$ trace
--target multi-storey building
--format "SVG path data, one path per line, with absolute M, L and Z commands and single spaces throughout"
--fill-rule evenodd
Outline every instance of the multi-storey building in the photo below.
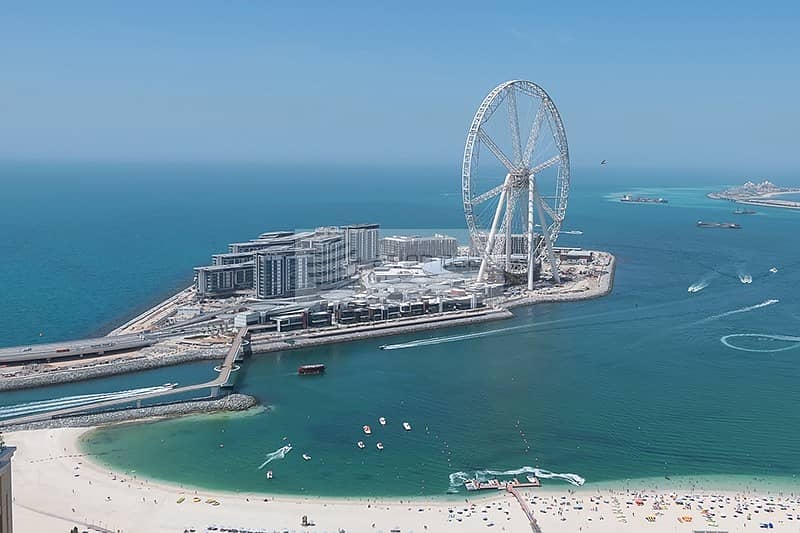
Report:
M 380 226 L 377 224 L 355 224 L 342 227 L 345 241 L 346 256 L 349 263 L 358 265 L 367 264 L 373 264 L 378 260 L 379 250 L 379 232 Z
M 196 287 L 198 295 L 202 297 L 211 296 L 218 296 L 232 293 L 238 291 L 251 290 L 253 286 L 253 269 L 254 263 L 251 261 L 246 263 L 213 265 L 194 268 L 196 275 Z
M 290 297 L 306 292 L 314 287 L 309 275 L 309 266 L 313 260 L 313 254 L 307 249 L 288 247 L 277 247 L 261 251 L 256 253 L 254 281 L 256 297 L 261 298 Z
M 313 257 L 309 267 L 309 277 L 313 285 L 318 288 L 330 288 L 339 284 L 347 276 L 344 238 L 342 234 L 328 233 L 321 232 L 310 238 L 300 241 L 300 247 L 309 250 Z
M 407 261 L 412 260 L 419 261 L 432 258 L 451 258 L 457 256 L 458 246 L 456 238 L 444 235 L 437 234 L 430 237 L 408 236 L 393 236 L 380 239 L 380 254 L 390 261 Z

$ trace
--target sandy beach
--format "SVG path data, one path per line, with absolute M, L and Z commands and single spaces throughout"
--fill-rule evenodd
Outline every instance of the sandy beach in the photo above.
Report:
M 219 492 L 165 484 L 138 477 L 132 472 L 113 472 L 80 452 L 77 443 L 86 428 L 65 428 L 6 433 L 7 444 L 19 447 L 13 463 L 15 528 L 19 532 L 67 531 L 76 524 L 81 531 L 150 532 L 216 531 L 222 528 L 255 531 L 350 532 L 357 531 L 475 531 L 496 530 L 514 532 L 532 532 L 531 525 L 517 500 L 507 492 L 488 493 L 477 497 L 457 497 L 422 500 L 349 498 L 327 499 Z M 720 491 L 695 489 L 690 491 L 593 489 L 587 486 L 575 492 L 564 486 L 522 492 L 542 531 L 590 532 L 643 531 L 665 532 L 705 530 L 726 531 L 753 531 L 770 522 L 778 531 L 800 531 L 800 498 L 797 494 Z M 300 521 L 305 514 L 313 525 L 303 528 Z

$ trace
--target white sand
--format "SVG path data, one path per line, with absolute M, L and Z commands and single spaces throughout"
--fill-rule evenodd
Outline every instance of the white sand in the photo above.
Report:
M 269 531 L 326 532 L 399 531 L 499 531 L 530 532 L 532 527 L 514 497 L 504 492 L 476 498 L 449 500 L 393 500 L 291 498 L 217 492 L 166 485 L 111 471 L 81 455 L 76 441 L 86 429 L 68 428 L 6 433 L 7 444 L 19 447 L 13 463 L 15 531 L 19 533 L 65 531 L 77 524 L 81 531 L 182 532 L 190 528 L 203 533 L 208 525 Z M 584 490 L 574 493 L 566 489 L 536 489 L 526 497 L 544 533 L 585 531 L 610 533 L 619 531 L 690 532 L 695 530 L 756 531 L 761 523 L 772 522 L 777 531 L 800 531 L 800 496 L 708 491 L 675 494 L 664 491 L 631 492 L 610 490 Z M 299 526 L 303 514 L 316 524 L 310 527 Z M 679 522 L 681 516 L 692 516 L 691 523 Z M 221 502 L 217 507 L 205 502 L 208 498 Z M 179 505 L 176 501 L 180 496 L 187 498 Z M 100 527 L 91 530 L 89 523 Z M 684 503 L 674 501 L 681 496 Z

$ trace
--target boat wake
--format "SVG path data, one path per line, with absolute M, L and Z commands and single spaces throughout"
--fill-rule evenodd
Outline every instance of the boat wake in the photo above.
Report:
M 292 450 L 291 444 L 289 444 L 284 446 L 273 452 L 269 453 L 265 456 L 265 461 L 257 469 L 263 469 L 266 465 L 275 460 L 285 458 L 286 454 Z
M 155 392 L 172 388 L 164 386 L 157 386 L 155 387 L 150 387 L 103 393 L 97 393 L 64 397 L 60 398 L 23 403 L 10 406 L 0 407 L 0 419 L 21 416 L 73 407 L 77 407 L 105 401 L 120 399 L 146 393 Z
M 454 342 L 458 342 L 466 340 L 490 336 L 505 332 L 523 329 L 528 329 L 532 325 L 523 325 L 480 332 L 468 334 L 439 337 L 418 340 L 405 343 L 391 344 L 382 346 L 382 350 L 393 350 L 415 348 L 425 346 Z
M 749 312 L 758 309 L 779 303 L 780 300 L 776 299 L 769 299 L 757 304 L 737 309 L 712 316 L 700 321 L 702 323 L 711 321 L 726 317 L 731 315 Z
M 746 352 L 761 353 L 772 353 L 785 351 L 793 349 L 800 348 L 800 337 L 796 336 L 765 334 L 745 333 L 735 334 L 726 335 L 720 338 L 720 342 L 724 345 L 732 349 Z M 730 339 L 743 338 L 758 339 L 772 341 L 783 341 L 791 344 L 775 348 L 750 348 L 733 344 Z
M 691 285 L 686 289 L 690 293 L 695 293 L 701 291 L 709 285 L 709 281 L 701 281 Z
M 457 492 L 462 489 L 465 482 L 471 479 L 477 479 L 480 481 L 486 481 L 489 479 L 504 476 L 518 476 L 524 474 L 530 474 L 535 476 L 540 479 L 559 479 L 567 482 L 575 486 L 581 486 L 585 483 L 585 479 L 577 474 L 569 473 L 556 473 L 546 470 L 529 466 L 524 466 L 518 469 L 502 471 L 490 470 L 482 470 L 471 472 L 454 472 L 449 475 L 450 488 L 448 492 Z
M 583 233 L 583 231 L 579 230 L 565 230 L 559 232 L 560 234 L 575 235 L 582 235 Z

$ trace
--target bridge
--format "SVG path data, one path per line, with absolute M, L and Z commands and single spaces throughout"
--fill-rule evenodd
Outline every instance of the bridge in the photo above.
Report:
M 45 361 L 99 355 L 107 353 L 139 349 L 145 347 L 150 346 L 158 342 L 157 338 L 141 334 L 127 334 L 129 335 L 112 336 L 34 345 L 0 348 L 0 364 L 20 363 L 36 361 Z
M 135 402 L 138 408 L 143 400 L 194 392 L 206 389 L 211 389 L 210 397 L 217 397 L 221 388 L 228 385 L 231 375 L 237 368 L 236 363 L 240 358 L 243 346 L 249 343 L 249 329 L 245 327 L 239 330 L 232 343 L 222 363 L 217 369 L 219 373 L 214 379 L 203 383 L 144 393 L 117 399 L 100 401 L 93 403 L 13 418 L 0 421 L 0 426 L 6 426 L 29 423 L 76 415 L 85 414 L 90 411 L 107 410 Z

